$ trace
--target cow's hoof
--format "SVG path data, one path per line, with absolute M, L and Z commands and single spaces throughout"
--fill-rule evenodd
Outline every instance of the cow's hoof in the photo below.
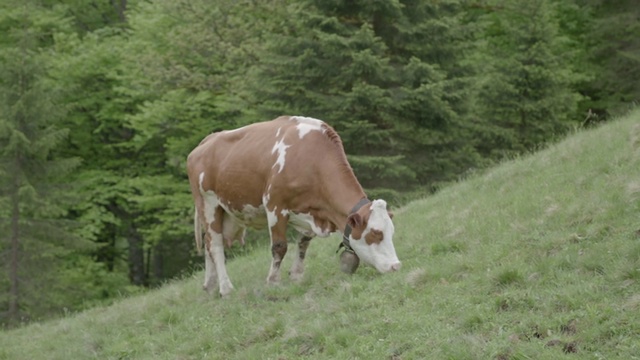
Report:
M 340 256 L 340 268 L 344 273 L 351 274 L 355 273 L 359 265 L 359 260 L 358 256 L 354 253 L 350 251 L 344 251 Z
M 202 290 L 209 294 L 212 294 L 215 288 L 217 288 L 217 283 L 212 283 L 206 284 L 206 283 L 202 285 Z
M 221 297 L 227 297 L 233 290 L 234 289 L 231 283 L 227 283 L 221 286 L 220 287 L 219 292 Z
M 275 271 L 271 270 L 266 280 L 266 283 L 269 285 L 279 285 L 280 283 L 280 279 L 281 279 L 279 271 Z
M 289 274 L 290 279 L 294 282 L 298 283 L 302 281 L 303 277 L 303 272 L 295 272 L 291 271 Z

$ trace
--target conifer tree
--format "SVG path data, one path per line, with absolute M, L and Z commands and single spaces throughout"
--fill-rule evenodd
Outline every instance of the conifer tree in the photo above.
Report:
M 603 120 L 613 115 L 619 115 L 625 112 L 630 108 L 637 105 L 640 100 L 640 46 L 640 6 L 636 0 L 575 0 L 584 13 L 588 14 L 582 24 L 582 33 L 585 46 L 588 50 L 586 59 L 590 65 L 593 76 L 585 85 L 581 87 L 581 91 L 590 98 L 586 105 L 587 118 L 584 122 Z
M 57 126 L 57 122 L 64 113 L 63 108 L 58 102 L 57 92 L 47 79 L 43 49 L 53 41 L 52 35 L 59 28 L 65 26 L 65 20 L 53 11 L 43 9 L 32 1 L 4 4 L 0 10 L 0 28 L 4 37 L 0 47 L 0 250 L 3 265 L 2 273 L 7 275 L 8 283 L 0 282 L 2 288 L 0 302 L 5 309 L 3 320 L 13 326 L 22 319 L 41 315 L 61 305 L 60 293 L 50 295 L 46 301 L 40 301 L 46 292 L 53 292 L 65 282 L 60 276 L 61 259 L 83 246 L 70 233 L 61 218 L 65 212 L 64 205 L 67 191 L 59 185 L 64 181 L 64 177 L 77 164 L 77 160 L 58 157 L 55 151 L 68 131 Z
M 585 78 L 573 69 L 572 60 L 574 55 L 566 44 L 569 40 L 560 33 L 554 6 L 549 0 L 518 1 L 518 0 L 496 2 L 487 15 L 482 63 L 487 64 L 483 72 L 486 76 L 481 83 L 478 104 L 478 114 L 490 130 L 482 133 L 478 146 L 483 155 L 496 158 L 533 150 L 539 145 L 564 134 L 572 125 L 578 123 L 577 105 L 580 97 L 573 85 Z
M 440 181 L 450 180 L 476 162 L 477 158 L 469 140 L 470 132 L 463 120 L 468 108 L 463 84 L 468 73 L 459 64 L 466 38 L 464 24 L 460 21 L 463 1 L 453 0 L 435 3 L 390 0 L 373 2 L 331 1 L 305 1 L 292 7 L 283 28 L 269 39 L 266 51 L 250 85 L 254 99 L 265 118 L 286 114 L 298 114 L 320 118 L 329 122 L 341 135 L 354 170 L 366 188 L 408 189 L 417 185 L 432 185 Z

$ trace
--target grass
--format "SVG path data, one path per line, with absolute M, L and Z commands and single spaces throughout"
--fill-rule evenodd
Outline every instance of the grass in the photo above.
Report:
M 271 256 L 266 241 L 263 248 L 228 262 L 228 270 L 237 290 L 227 298 L 210 297 L 201 291 L 202 272 L 143 295 L 123 299 L 112 306 L 97 308 L 56 320 L 0 333 L 0 359 L 462 359 L 640 359 L 640 111 L 626 117 L 593 130 L 582 131 L 536 154 L 513 160 L 395 211 L 396 248 L 403 265 L 401 272 L 382 275 L 364 266 L 351 276 L 340 273 L 335 252 L 339 238 L 313 240 L 308 252 L 305 279 L 299 284 L 291 283 L 285 274 L 280 287 L 268 287 L 265 282 Z M 291 254 L 285 261 L 285 269 L 290 266 Z

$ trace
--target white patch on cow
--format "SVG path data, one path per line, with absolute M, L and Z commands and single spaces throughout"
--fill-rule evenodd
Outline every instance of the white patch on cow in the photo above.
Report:
M 215 210 L 218 205 L 220 205 L 220 200 L 218 196 L 214 192 L 210 190 L 205 191 L 202 186 L 205 174 L 204 172 L 201 172 L 199 176 L 199 188 L 203 198 L 204 206 L 204 213 L 205 219 L 207 223 L 208 228 L 215 220 Z
M 286 209 L 282 209 L 281 211 L 281 215 L 285 217 L 289 214 L 289 210 Z
M 297 214 L 292 212 L 289 218 L 289 224 L 301 233 L 307 236 L 313 236 L 326 237 L 330 235 L 329 229 L 323 229 L 317 225 L 313 216 L 308 213 L 303 213 Z
M 278 219 L 276 213 L 277 207 L 274 207 L 273 211 L 266 211 L 267 217 L 267 221 L 269 228 L 270 228 L 276 225 Z
M 215 219 L 215 209 L 219 204 L 217 196 L 211 191 L 211 194 L 208 192 L 203 194 L 204 206 L 204 215 L 208 226 L 213 223 L 214 223 Z
M 286 149 L 290 147 L 291 146 L 284 143 L 284 139 L 280 139 L 282 140 L 276 142 L 273 148 L 271 153 L 274 154 L 277 150 L 278 156 L 278 157 L 276 161 L 273 166 L 274 168 L 277 164 L 279 167 L 278 173 L 279 173 L 283 170 L 285 165 L 285 161 Z
M 294 116 L 290 119 L 298 122 L 297 126 L 299 138 L 301 139 L 307 134 L 312 131 L 320 131 L 324 133 L 325 131 L 322 125 L 324 124 L 322 121 L 314 118 L 298 116 Z
M 280 126 L 277 130 L 276 134 L 276 138 L 278 138 L 280 134 L 281 130 L 281 128 Z
M 393 243 L 394 226 L 386 208 L 387 204 L 384 200 L 374 200 L 370 206 L 371 212 L 366 228 L 360 239 L 354 240 L 350 235 L 349 242 L 361 261 L 376 268 L 378 271 L 383 273 L 398 270 L 400 265 Z M 373 229 L 380 230 L 383 234 L 383 240 L 378 244 L 367 244 L 365 240 L 366 235 Z

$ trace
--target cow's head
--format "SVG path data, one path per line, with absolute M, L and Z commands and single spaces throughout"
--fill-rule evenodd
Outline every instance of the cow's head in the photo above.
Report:
M 394 226 L 392 220 L 392 214 L 387 211 L 387 203 L 383 200 L 374 200 L 348 216 L 347 221 L 352 230 L 348 238 L 349 244 L 361 261 L 377 269 L 379 272 L 384 273 L 398 270 L 401 264 L 398 258 L 393 244 Z

